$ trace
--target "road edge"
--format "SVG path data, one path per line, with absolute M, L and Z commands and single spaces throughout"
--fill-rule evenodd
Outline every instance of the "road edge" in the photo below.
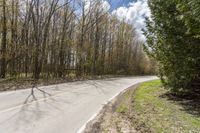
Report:
M 145 82 L 156 80 L 156 77 L 155 79 L 151 79 L 144 81 L 139 82 L 132 85 L 124 89 L 120 92 L 119 92 L 116 94 L 105 103 L 101 105 L 104 105 L 100 108 L 99 109 L 97 112 L 98 113 L 93 114 L 85 124 L 82 124 L 84 125 L 80 128 L 79 129 L 77 132 L 78 133 L 84 133 L 85 130 L 88 124 L 98 116 L 103 110 L 106 106 L 107 105 L 116 98 L 121 95 L 128 91 L 129 89 L 133 87 L 141 84 Z

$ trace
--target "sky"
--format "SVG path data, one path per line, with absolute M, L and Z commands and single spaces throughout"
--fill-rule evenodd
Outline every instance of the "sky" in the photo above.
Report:
M 108 1 L 111 6 L 112 11 L 113 10 L 122 6 L 128 6 L 129 3 L 135 1 L 133 0 L 108 0 Z
M 145 29 L 146 25 L 145 24 L 145 17 L 146 17 L 150 18 L 151 14 L 149 7 L 148 8 L 147 0 L 101 0 L 103 3 L 103 9 L 104 7 L 106 11 L 107 10 L 111 12 L 109 13 L 116 15 L 119 20 L 124 20 L 130 24 L 132 24 L 134 28 L 135 27 L 137 35 L 137 36 L 140 40 L 145 41 L 146 39 L 144 35 L 143 34 L 142 29 Z M 88 2 L 91 0 L 85 0 L 84 1 Z
M 133 25 L 136 29 L 136 31 L 138 35 L 139 39 L 144 40 L 145 42 L 145 38 L 142 32 L 142 29 L 145 29 L 145 17 L 149 17 L 151 16 L 150 9 L 148 7 L 147 0 L 110 0 L 106 1 L 110 4 L 110 9 L 111 13 L 116 15 L 120 20 L 124 20 Z

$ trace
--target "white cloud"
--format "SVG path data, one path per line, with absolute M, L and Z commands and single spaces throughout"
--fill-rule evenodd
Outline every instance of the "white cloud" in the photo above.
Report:
M 103 0 L 98 1 L 101 3 L 102 9 L 102 10 L 107 11 L 111 8 L 110 4 L 107 2 L 109 1 Z M 90 5 L 94 3 L 91 3 L 96 1 L 90 0 L 83 0 L 81 1 L 85 2 L 85 6 L 86 10 L 89 9 Z
M 136 28 L 136 32 L 138 33 L 138 37 L 143 40 L 145 40 L 145 38 L 143 34 L 142 33 L 142 29 L 145 28 L 145 17 L 150 17 L 151 15 L 150 9 L 149 9 L 148 5 L 147 0 L 142 0 L 135 2 L 131 2 L 128 7 L 120 7 L 112 12 L 114 14 L 121 20 L 124 20 L 131 24 Z
M 106 11 L 110 10 L 111 6 L 107 1 L 103 0 L 102 1 L 102 5 L 105 11 Z

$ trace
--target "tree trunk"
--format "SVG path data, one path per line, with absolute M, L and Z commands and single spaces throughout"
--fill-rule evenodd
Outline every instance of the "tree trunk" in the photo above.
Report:
M 6 76 L 6 52 L 7 38 L 7 25 L 6 10 L 6 0 L 3 0 L 3 24 L 2 39 L 1 54 L 1 71 L 0 76 L 1 78 L 5 78 Z

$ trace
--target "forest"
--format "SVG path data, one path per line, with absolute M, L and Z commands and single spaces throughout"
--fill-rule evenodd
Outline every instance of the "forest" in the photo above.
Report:
M 138 39 L 134 26 L 124 21 L 118 20 L 116 16 L 110 13 L 103 1 L 97 0 L 86 1 L 80 0 L 65 0 L 61 2 L 60 0 L 1 0 L 0 3 L 1 10 L 0 15 L 0 29 L 1 33 L 0 38 L 0 47 L 1 51 L 0 62 L 0 78 L 31 78 L 35 79 L 46 78 L 61 78 L 72 75 L 76 76 L 99 75 L 142 75 L 154 73 L 155 62 L 149 58 L 147 56 L 143 51 L 143 47 L 144 41 Z

